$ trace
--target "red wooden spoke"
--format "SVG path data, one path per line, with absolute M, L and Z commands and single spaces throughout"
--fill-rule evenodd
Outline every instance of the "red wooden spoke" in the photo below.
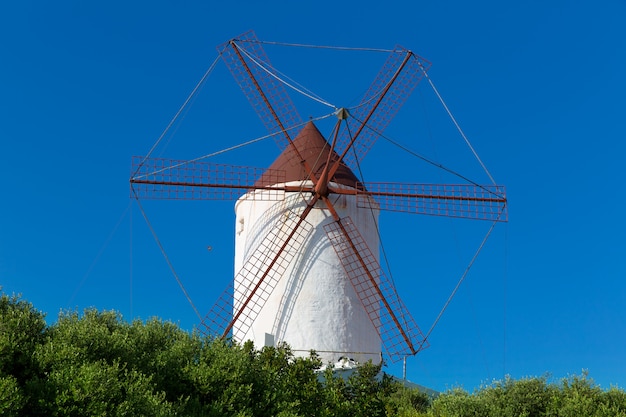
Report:
M 230 336 L 234 327 L 242 334 L 246 334 L 258 315 L 277 284 L 292 261 L 299 248 L 304 245 L 305 241 L 313 226 L 305 220 L 318 198 L 314 197 L 299 215 L 291 210 L 287 211 L 285 216 L 279 216 L 277 223 L 269 232 L 255 251 L 246 261 L 244 265 L 235 278 L 234 282 L 221 296 L 201 324 L 205 333 L 224 338 Z
M 494 185 L 481 186 L 469 184 L 454 185 L 450 184 L 417 184 L 395 183 L 364 183 L 357 186 L 357 203 L 359 207 L 420 214 L 505 222 L 507 221 L 507 202 L 504 186 Z
M 346 149 L 356 134 L 361 130 L 359 136 L 343 158 L 345 164 L 353 169 L 357 169 L 357 161 L 361 161 L 376 141 L 379 133 L 382 133 L 399 110 L 430 67 L 430 62 L 401 47 L 396 47 L 390 55 L 358 106 L 350 110 L 350 116 L 347 120 L 347 129 L 342 130 L 336 151 L 341 155 Z M 371 112 L 371 117 L 367 120 Z M 362 125 L 367 122 L 367 126 Z M 388 91 L 384 90 L 388 87 Z
M 286 90 L 285 85 L 276 78 L 278 76 L 270 65 L 270 61 L 253 31 L 249 31 L 237 38 L 217 47 L 223 60 L 263 123 L 271 134 L 276 134 L 275 139 L 281 150 L 285 149 L 291 141 L 290 137 L 295 136 L 295 132 L 290 132 L 294 127 L 302 125 L 302 120 Z
M 238 39 L 232 40 L 218 48 L 225 62 L 244 93 L 271 134 L 276 133 L 275 140 L 281 150 L 289 147 L 303 165 L 313 182 L 317 183 L 316 175 L 312 171 L 306 160 L 301 156 L 292 139 L 293 133 L 291 129 L 302 125 L 302 121 L 285 89 L 284 84 L 277 80 L 277 75 L 269 64 L 269 60 L 253 32 L 249 31 Z M 240 46 L 244 43 L 251 48 L 246 49 Z M 254 53 L 250 53 L 248 49 L 252 49 Z
M 349 278 L 370 319 L 376 328 L 382 340 L 385 351 L 393 363 L 406 355 L 414 355 L 427 346 L 424 336 L 398 295 L 392 282 L 385 274 L 363 238 L 357 230 L 349 217 L 327 224 L 324 228 L 345 272 Z
M 133 157 L 132 172 L 138 169 L 137 173 L 129 180 L 137 197 L 151 199 L 196 199 L 205 200 L 236 199 L 248 192 L 257 189 L 265 191 L 257 193 L 253 192 L 246 194 L 247 199 L 259 199 L 271 201 L 284 200 L 285 187 L 277 187 L 273 185 L 285 183 L 285 172 L 281 170 L 273 170 L 251 167 L 206 163 L 202 161 L 189 161 L 155 158 L 144 159 L 140 157 Z

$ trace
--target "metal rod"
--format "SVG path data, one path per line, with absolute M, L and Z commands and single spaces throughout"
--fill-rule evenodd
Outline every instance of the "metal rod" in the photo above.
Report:
M 417 353 L 412 342 L 401 325 L 393 310 L 384 296 L 380 287 L 367 267 L 365 262 L 341 221 L 332 204 L 328 199 L 329 198 L 323 196 L 322 199 L 327 205 L 343 234 L 347 240 L 358 261 L 365 271 L 369 279 L 379 296 L 384 305 L 408 346 L 413 354 Z
M 366 117 L 361 124 L 359 128 L 348 144 L 338 160 L 336 161 L 329 174 L 330 177 L 332 177 L 338 169 L 339 165 L 362 131 L 369 120 L 372 116 L 387 93 L 405 66 L 412 55 L 412 54 L 409 50 L 399 68 L 394 75 L 390 81 L 381 93 L 378 99 Z
M 314 184 L 317 184 L 317 179 L 305 159 L 301 155 L 279 117 L 263 91 L 237 47 L 234 41 L 230 44 L 241 62 L 248 75 L 252 81 L 275 120 L 291 146 L 306 170 L 309 174 Z
M 234 316 L 225 330 L 222 335 L 222 339 L 224 339 L 233 327 L 235 322 L 237 321 L 260 286 L 266 278 L 274 265 L 282 254 L 299 227 L 312 209 L 319 197 L 314 196 L 300 216 L 300 218 L 287 238 L 270 263 L 261 277 L 244 302 L 239 310 Z

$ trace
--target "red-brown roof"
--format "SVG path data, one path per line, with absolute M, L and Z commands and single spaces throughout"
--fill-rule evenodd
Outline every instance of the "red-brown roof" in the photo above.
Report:
M 312 122 L 308 122 L 293 141 L 300 155 L 307 163 L 318 179 L 326 164 L 330 150 L 330 145 Z M 292 146 L 288 146 L 278 157 L 268 169 L 275 170 L 282 170 L 286 172 L 286 182 L 310 179 L 310 175 L 306 170 Z M 356 187 L 358 179 L 351 169 L 341 162 L 334 176 L 330 181 L 340 184 L 352 187 Z M 270 185 L 268 179 L 264 175 L 257 181 L 256 186 L 263 186 Z M 331 166 L 339 159 L 339 155 L 333 150 L 329 161 Z

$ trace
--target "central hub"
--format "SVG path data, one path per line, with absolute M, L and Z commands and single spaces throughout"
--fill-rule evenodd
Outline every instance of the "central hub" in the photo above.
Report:
M 329 192 L 328 185 L 328 164 L 323 170 L 317 183 L 315 186 L 314 190 L 316 194 L 320 197 L 324 197 L 328 196 Z

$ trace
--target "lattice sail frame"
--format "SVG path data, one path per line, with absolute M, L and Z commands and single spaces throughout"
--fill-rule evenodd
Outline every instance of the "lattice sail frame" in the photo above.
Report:
M 284 186 L 287 176 L 284 170 L 266 169 L 262 168 L 210 163 L 203 161 L 189 161 L 160 158 L 149 158 L 133 157 L 131 170 L 136 174 L 131 178 L 134 193 L 138 198 L 161 199 L 225 200 L 235 200 L 243 196 L 249 200 L 281 201 L 285 199 L 285 192 L 298 189 L 304 192 L 313 192 L 311 186 L 293 187 Z M 445 184 L 421 184 L 378 182 L 357 182 L 354 189 L 359 207 L 418 214 L 453 217 L 503 222 L 507 221 L 508 215 L 504 187 L 499 185 Z
M 159 158 L 151 158 L 133 157 L 131 169 L 134 175 L 131 179 L 132 190 L 138 198 L 163 199 L 218 200 L 235 200 L 243 196 L 247 199 L 278 201 L 285 199 L 284 189 L 275 185 L 285 183 L 285 171 L 243 166 L 210 163 L 203 161 L 189 161 Z M 267 191 L 262 193 L 248 192 L 255 190 L 262 190 Z M 264 183 L 259 183 L 262 177 Z
M 248 31 L 237 38 L 218 46 L 218 50 L 224 62 L 270 134 L 275 134 L 274 139 L 281 150 L 285 149 L 290 143 L 293 135 L 291 131 L 294 127 L 301 126 L 303 122 L 283 83 L 278 80 L 278 75 L 271 65 L 269 59 L 253 31 Z
M 324 228 L 341 264 L 364 308 L 380 336 L 385 350 L 391 361 L 395 362 L 405 356 L 414 355 L 424 348 L 428 346 L 423 334 L 399 297 L 393 283 L 385 274 L 380 265 L 349 217 L 345 217 L 338 221 L 327 224 Z
M 507 222 L 508 214 L 504 187 L 499 185 L 449 184 L 420 184 L 377 182 L 357 183 L 357 203 L 360 208 L 372 208 L 372 200 L 375 200 L 376 209 L 417 214 L 451 217 L 502 222 Z
M 306 211 L 299 214 L 288 208 L 283 215 L 278 217 L 277 221 L 255 250 L 246 261 L 234 280 L 223 293 L 199 325 L 206 333 L 223 337 L 232 337 L 233 332 L 246 334 L 256 319 L 297 252 L 297 248 L 304 244 L 313 227 L 310 223 L 305 220 Z
M 358 105 L 349 110 L 351 116 L 346 121 L 348 126 L 340 134 L 336 148 L 338 153 L 342 154 L 351 141 L 353 135 L 360 131 L 358 139 L 354 144 L 351 151 L 345 154 L 343 159 L 344 163 L 354 170 L 358 168 L 358 164 L 365 156 L 419 83 L 431 65 L 427 60 L 400 46 L 396 46 L 387 59 L 371 85 Z M 362 125 L 367 122 L 367 126 Z
M 356 169 L 358 165 L 399 110 L 432 65 L 429 61 L 398 45 L 391 52 L 379 72 L 359 103 L 349 110 L 351 116 L 347 120 L 347 128 L 341 132 L 337 142 L 336 150 L 339 155 L 343 154 L 343 162 L 352 169 Z M 218 50 L 224 62 L 270 134 L 274 135 L 276 142 L 281 150 L 288 147 L 294 134 L 294 129 L 302 126 L 303 122 L 276 70 L 272 66 L 261 44 L 253 31 L 249 31 L 236 38 L 219 46 Z M 352 135 L 359 136 L 358 140 L 351 146 Z M 347 152 L 348 146 L 352 148 L 351 152 Z

